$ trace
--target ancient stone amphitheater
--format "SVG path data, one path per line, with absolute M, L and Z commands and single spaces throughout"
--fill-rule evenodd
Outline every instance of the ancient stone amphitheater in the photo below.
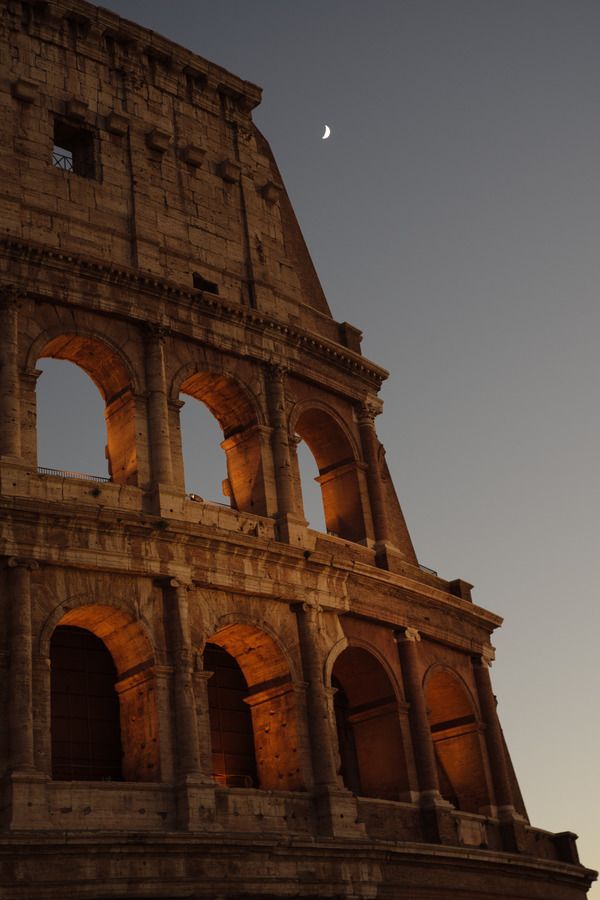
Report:
M 418 564 L 374 426 L 385 371 L 362 356 L 359 330 L 332 318 L 268 144 L 251 121 L 261 90 L 147 30 L 79 0 L 5 0 L 0 4 L 1 58 L 0 384 L 1 724 L 0 900 L 117 900 L 121 898 L 349 898 L 582 900 L 595 874 L 579 865 L 574 834 L 542 832 L 529 823 L 499 723 L 490 681 L 491 635 L 501 619 L 473 603 L 468 582 L 444 580 Z M 71 361 L 87 373 L 104 399 L 110 479 L 37 467 L 36 381 L 47 357 Z M 204 403 L 222 426 L 228 504 L 209 503 L 185 493 L 180 420 L 181 396 Z M 296 452 L 303 439 L 317 463 L 327 533 L 306 526 Z

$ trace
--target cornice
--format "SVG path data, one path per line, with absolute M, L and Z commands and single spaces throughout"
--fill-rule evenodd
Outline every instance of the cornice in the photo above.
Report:
M 46 264 L 62 270 L 76 268 L 81 276 L 100 280 L 110 285 L 135 290 L 148 296 L 175 301 L 182 301 L 204 312 L 208 317 L 233 322 L 257 333 L 265 334 L 326 360 L 344 371 L 368 380 L 378 391 L 389 372 L 340 344 L 295 325 L 281 321 L 268 313 L 237 304 L 212 294 L 187 288 L 170 280 L 148 273 L 142 273 L 130 268 L 117 266 L 91 257 L 55 249 L 41 244 L 12 237 L 0 239 L 0 246 L 14 259 Z M 23 291 L 26 295 L 62 302 L 64 298 L 31 291 L 24 284 Z M 145 317 L 137 316 L 131 311 L 115 310 L 114 314 L 131 320 L 148 321 Z M 179 323 L 172 319 L 166 323 L 163 317 L 155 322 L 176 332 Z M 289 362 L 282 352 L 281 358 Z
M 222 574 L 201 564 L 195 569 L 183 553 L 172 557 L 169 574 L 213 590 L 265 597 L 274 601 L 290 602 L 308 589 L 319 595 L 328 595 L 327 607 L 333 605 L 339 614 L 357 615 L 394 627 L 413 625 L 429 638 L 465 648 L 470 638 L 460 635 L 466 624 L 489 634 L 503 623 L 500 616 L 418 580 L 359 562 L 313 552 L 307 561 L 303 550 L 270 539 L 169 519 L 165 528 L 158 528 L 159 517 L 106 507 L 100 510 L 77 506 L 78 525 L 90 533 L 122 534 L 123 548 L 104 551 L 81 546 L 59 556 L 51 554 L 38 562 L 54 567 L 94 569 L 109 574 L 146 578 L 158 575 L 164 553 L 143 554 L 143 563 L 132 562 L 128 539 L 134 538 L 157 545 L 173 544 L 182 550 L 187 546 L 202 548 L 215 560 L 221 548 L 228 558 L 259 560 L 262 573 L 240 577 L 239 570 Z M 0 511 L 8 525 L 9 517 L 20 524 L 31 523 L 31 534 L 36 535 L 45 523 L 50 527 L 69 530 L 74 510 L 50 501 L 36 501 L 24 498 L 0 499 Z M 18 546 L 5 545 L 4 553 L 35 558 L 37 547 L 20 541 Z M 299 568 L 304 574 L 300 583 L 297 576 Z M 120 517 L 115 529 L 115 513 Z M 439 615 L 447 619 L 445 627 Z

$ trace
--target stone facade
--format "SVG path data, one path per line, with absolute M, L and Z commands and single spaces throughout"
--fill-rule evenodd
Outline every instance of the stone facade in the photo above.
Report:
M 251 121 L 260 90 L 159 36 L 80 0 L 8 0 L 1 5 L 0 462 L 0 632 L 1 900 L 210 897 L 519 898 L 582 899 L 595 874 L 579 865 L 574 835 L 547 833 L 530 826 L 501 731 L 489 674 L 491 635 L 501 619 L 474 604 L 466 581 L 445 581 L 419 566 L 374 428 L 385 371 L 361 356 L 359 330 L 333 320 L 268 145 Z M 36 389 L 38 359 L 68 359 L 90 375 L 104 398 L 110 481 L 37 468 Z M 181 394 L 205 403 L 222 427 L 230 506 L 205 502 L 185 494 L 180 427 Z M 311 530 L 304 519 L 296 447 L 303 438 L 318 464 L 327 534 Z

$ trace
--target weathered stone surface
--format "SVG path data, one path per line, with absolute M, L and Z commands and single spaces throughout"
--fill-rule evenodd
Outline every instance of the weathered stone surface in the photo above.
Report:
M 0 20 L 7 76 L 3 81 L 0 271 L 0 704 L 4 726 L 0 731 L 0 900 L 146 897 L 381 897 L 575 900 L 584 896 L 593 874 L 579 865 L 573 834 L 552 835 L 530 826 L 498 722 L 487 666 L 498 617 L 474 604 L 467 581 L 446 581 L 419 566 L 375 430 L 379 389 L 387 373 L 361 355 L 359 329 L 332 319 L 270 149 L 251 121 L 261 90 L 155 34 L 82 0 L 2 4 Z M 36 385 L 43 357 L 71 360 L 91 377 L 104 397 L 110 481 L 96 481 L 37 466 Z M 181 445 L 180 394 L 206 404 L 222 427 L 229 507 L 186 495 Z M 305 523 L 296 448 L 303 437 L 317 461 L 328 533 L 312 532 Z M 74 160 L 70 170 L 52 164 L 55 122 Z M 72 651 L 68 643 L 93 634 L 99 651 Z M 104 753 L 112 753 L 110 775 L 102 768 Z

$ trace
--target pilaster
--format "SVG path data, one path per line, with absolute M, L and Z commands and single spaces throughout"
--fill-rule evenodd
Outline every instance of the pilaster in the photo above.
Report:
M 284 387 L 287 371 L 284 366 L 274 364 L 267 367 L 267 385 L 269 408 L 272 429 L 271 440 L 278 509 L 276 516 L 279 539 L 296 546 L 305 546 L 307 542 L 307 522 L 299 514 L 295 507 L 292 480 L 292 470 L 288 423 L 287 406 Z
M 4 285 L 0 289 L 0 456 L 19 458 L 21 453 L 20 402 L 20 394 L 18 360 L 18 339 L 19 293 L 15 285 Z
M 350 792 L 341 786 L 337 771 L 334 751 L 335 729 L 330 717 L 330 708 L 323 679 L 324 666 L 319 647 L 318 608 L 308 603 L 296 603 L 291 606 L 296 615 L 304 676 L 307 686 L 307 706 L 309 733 L 314 783 L 314 798 L 318 829 L 321 833 L 333 836 L 364 837 L 364 826 L 358 822 L 358 809 L 356 799 Z

